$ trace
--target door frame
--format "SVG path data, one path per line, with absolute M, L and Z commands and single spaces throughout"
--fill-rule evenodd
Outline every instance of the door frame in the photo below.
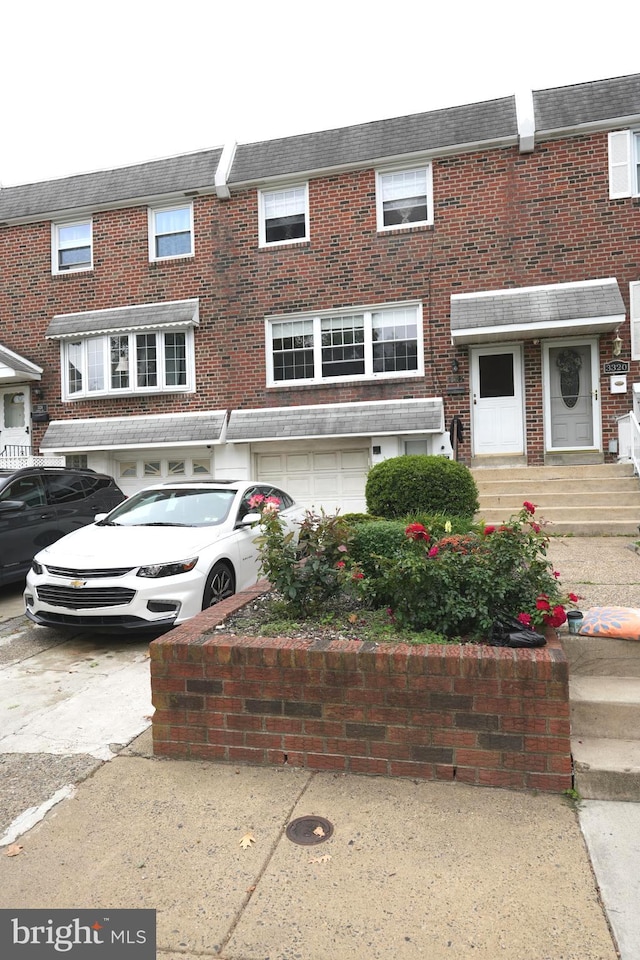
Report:
M 513 355 L 514 371 L 514 388 L 519 392 L 520 406 L 521 449 L 514 455 L 521 456 L 526 453 L 525 390 L 523 347 L 522 342 L 513 342 L 507 343 L 479 344 L 470 346 L 470 413 L 472 457 L 485 455 L 477 452 L 477 425 L 474 413 L 474 395 L 479 388 L 478 379 L 479 370 L 478 365 L 478 356 L 483 355 L 489 355 L 503 353 L 509 353 Z M 511 450 L 501 454 L 497 450 L 495 456 L 510 455 Z
M 566 452 L 577 450 L 602 451 L 601 387 L 600 376 L 599 338 L 587 336 L 546 340 L 542 342 L 543 404 L 544 434 L 545 452 L 551 453 Z M 556 447 L 552 446 L 550 352 L 551 348 L 572 347 L 586 345 L 591 347 L 591 382 L 592 386 L 593 446 L 587 447 Z
M 16 445 L 32 447 L 32 425 L 31 414 L 32 410 L 31 401 L 31 388 L 29 383 L 15 383 L 4 381 L 0 381 L 0 404 L 4 404 L 4 392 L 17 393 L 23 393 L 25 398 L 24 408 L 25 420 L 25 435 L 28 441 L 24 444 L 14 444 Z M 6 443 L 13 444 L 5 439 L 4 419 L 2 418 L 0 430 L 0 454 L 4 448 Z

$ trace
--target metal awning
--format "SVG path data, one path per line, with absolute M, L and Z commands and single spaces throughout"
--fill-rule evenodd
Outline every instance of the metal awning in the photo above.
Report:
M 444 431 L 444 413 L 442 398 L 381 401 L 232 410 L 225 437 L 227 442 L 283 441 L 305 439 L 438 433 Z
M 200 446 L 223 443 L 227 410 L 187 414 L 175 414 L 68 420 L 55 420 L 50 422 L 41 444 L 42 453 L 56 452 L 63 453 L 97 450 Z
M 577 282 L 451 295 L 451 336 L 453 345 L 473 344 L 501 340 L 524 340 L 550 337 L 604 333 L 614 331 L 625 319 L 625 307 L 616 278 L 610 278 Z
M 146 304 L 68 314 L 54 315 L 45 335 L 48 339 L 64 339 L 73 337 L 131 331 L 155 328 L 196 326 L 199 322 L 198 310 L 199 300 L 194 299 Z
M 7 384 L 18 383 L 28 381 L 37 381 L 41 380 L 43 372 L 42 368 L 0 344 L 0 384 Z

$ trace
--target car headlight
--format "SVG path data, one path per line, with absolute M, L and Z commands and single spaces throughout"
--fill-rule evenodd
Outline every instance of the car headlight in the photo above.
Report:
M 35 574 L 40 575 L 44 572 L 44 568 L 42 564 L 41 564 L 35 559 L 33 559 L 31 565 L 32 570 Z
M 140 567 L 136 576 L 151 578 L 158 578 L 172 576 L 188 572 L 194 568 L 198 560 L 198 556 L 187 560 L 178 562 L 161 564 L 156 564 Z

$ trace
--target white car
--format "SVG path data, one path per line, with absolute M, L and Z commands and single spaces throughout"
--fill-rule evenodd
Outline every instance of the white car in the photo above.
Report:
M 152 631 L 160 632 L 185 621 L 211 605 L 257 582 L 259 571 L 259 557 L 255 539 L 260 534 L 254 523 L 260 518 L 254 497 L 276 498 L 285 527 L 297 534 L 305 512 L 287 493 L 270 485 L 247 481 L 214 481 L 169 482 L 146 487 L 94 522 L 60 539 L 36 555 L 26 579 L 25 600 L 26 614 L 34 623 L 58 628 L 88 626 L 101 632 Z

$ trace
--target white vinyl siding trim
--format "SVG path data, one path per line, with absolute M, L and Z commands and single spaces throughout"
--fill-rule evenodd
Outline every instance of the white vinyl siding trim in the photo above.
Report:
M 630 315 L 632 360 L 636 360 L 640 359 L 640 281 L 630 282 Z
M 634 139 L 631 131 L 627 130 L 609 133 L 608 155 L 609 173 L 609 199 L 616 199 L 629 197 L 637 193 L 637 184 L 635 191 L 633 180 Z

